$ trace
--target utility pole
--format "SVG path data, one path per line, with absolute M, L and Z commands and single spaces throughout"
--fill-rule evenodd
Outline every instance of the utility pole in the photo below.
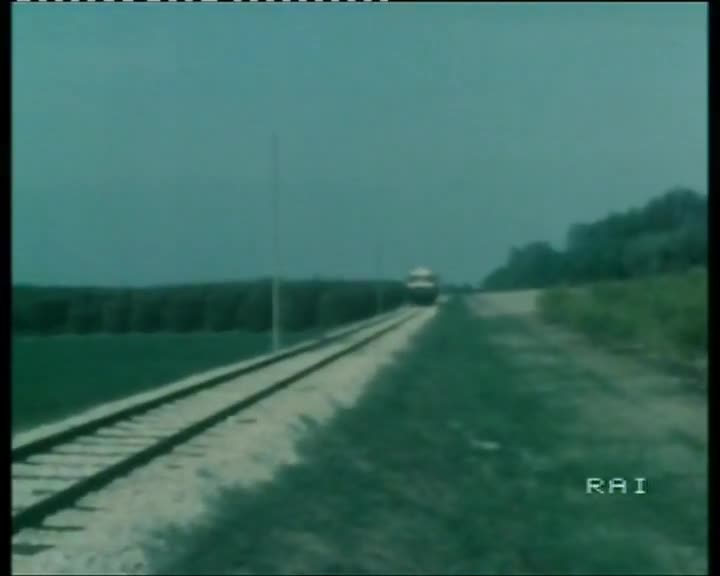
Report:
M 378 315 L 382 313 L 383 304 L 382 281 L 382 247 L 380 239 L 377 244 L 376 251 L 376 276 L 377 280 L 376 295 L 376 301 L 377 313 Z
M 378 315 L 382 313 L 383 305 L 382 273 L 383 261 L 383 233 L 382 235 L 384 221 L 381 216 L 380 212 L 378 210 L 376 222 L 376 275 L 376 312 Z
M 375 314 L 379 314 L 382 309 L 382 293 L 380 275 L 380 243 L 375 247 Z
M 277 134 L 273 132 L 272 139 L 272 237 L 273 278 L 272 283 L 272 348 L 274 352 L 278 351 L 280 346 L 280 327 L 279 272 L 278 209 L 279 179 L 278 173 L 279 167 L 279 160 L 278 141 Z

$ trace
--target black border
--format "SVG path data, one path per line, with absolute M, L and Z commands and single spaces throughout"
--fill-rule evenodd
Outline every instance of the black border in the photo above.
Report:
M 713 116 L 712 103 L 718 94 L 712 72 L 713 54 L 713 19 L 716 12 L 712 7 L 712 2 L 692 2 L 706 5 L 708 18 L 707 38 L 708 54 L 708 130 L 707 134 L 708 166 L 707 190 L 709 210 L 708 281 L 708 311 L 709 315 L 708 354 L 708 500 L 709 509 L 708 534 L 708 574 L 718 573 L 717 552 L 710 542 L 717 541 L 717 531 L 715 527 L 718 502 L 715 486 L 718 479 L 714 464 L 718 460 L 713 452 L 717 447 L 713 432 L 717 430 L 713 423 L 712 414 L 713 403 L 718 397 L 713 387 L 716 370 L 712 352 L 715 339 L 713 325 L 715 307 L 713 303 L 715 280 L 715 266 L 713 262 L 713 246 L 717 239 L 712 223 L 715 204 L 711 191 L 714 183 L 713 172 Z M 8 248 L 4 254 L 7 260 L 9 306 L 5 306 L 6 321 L 5 326 L 11 325 L 12 285 L 12 102 L 12 41 L 11 8 L 14 1 L 4 0 L 2 9 L 5 23 L 4 33 L 0 33 L 5 42 L 6 56 L 3 60 L 5 76 L 8 80 L 8 104 L 5 131 L 7 142 L 7 153 L 3 155 L 6 166 L 6 213 Z M 6 349 L 8 384 L 6 391 L 6 411 L 10 437 L 12 436 L 11 385 L 11 353 L 12 339 L 9 330 L 5 332 L 8 342 Z M 7 509 L 11 510 L 11 486 L 10 482 L 11 446 L 8 444 L 8 475 L 3 478 L 7 485 L 6 495 Z M 8 553 L 8 574 L 12 574 L 11 537 L 6 542 Z M 397 2 L 405 0 L 375 0 L 371 2 L 356 0 L 354 4 L 383 3 Z M 8 533 L 12 535 L 12 522 L 11 513 L 7 513 Z M 469 2 L 486 3 L 478 0 L 444 0 L 451 2 Z M 333 1 L 323 0 L 322 4 L 344 3 L 344 0 Z M 286 3 L 281 0 L 275 0 L 276 5 Z M 313 0 L 306 0 L 307 4 L 316 3 Z M 179 5 L 187 0 L 176 0 Z M 248 0 L 244 0 L 240 3 L 252 3 Z M 226 3 L 233 0 L 219 0 Z M 78 0 L 79 4 L 88 0 Z M 48 4 L 57 2 L 48 0 Z M 265 0 L 257 0 L 258 4 Z M 94 3 L 104 3 L 98 0 Z

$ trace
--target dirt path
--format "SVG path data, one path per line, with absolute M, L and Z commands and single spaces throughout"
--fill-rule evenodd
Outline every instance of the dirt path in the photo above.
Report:
M 492 294 L 470 298 L 467 302 L 468 308 L 479 317 L 511 320 L 504 330 L 498 330 L 492 339 L 494 343 L 511 354 L 518 363 L 530 369 L 564 366 L 565 376 L 571 375 L 571 381 L 562 384 L 563 377 L 556 383 L 546 382 L 544 390 L 551 401 L 553 395 L 562 394 L 562 401 L 572 406 L 578 417 L 574 424 L 577 440 L 587 439 L 588 448 L 611 455 L 622 453 L 631 466 L 624 469 L 596 469 L 591 474 L 605 480 L 604 491 L 608 491 L 608 480 L 616 476 L 627 479 L 630 486 L 634 477 L 644 477 L 643 486 L 669 501 L 675 499 L 678 508 L 688 507 L 694 510 L 696 535 L 705 531 L 707 500 L 707 401 L 695 380 L 655 368 L 642 359 L 599 349 L 582 336 L 559 327 L 546 324 L 539 319 L 535 305 L 538 290 L 518 293 Z M 647 526 L 647 539 L 655 540 L 659 563 L 673 573 L 705 573 L 705 551 L 682 542 L 669 540 L 653 527 Z M 682 502 L 680 494 L 695 494 L 692 502 Z M 568 451 L 583 449 L 578 446 L 567 446 Z M 667 522 L 680 521 L 668 516 Z
M 543 322 L 537 317 L 536 301 L 539 291 L 522 291 L 518 292 L 496 293 L 469 298 L 467 306 L 480 317 L 514 317 L 521 332 L 512 331 L 508 334 L 498 334 L 494 341 L 512 350 L 520 361 L 528 363 L 546 363 L 556 361 L 551 354 L 532 354 L 538 342 L 566 358 L 578 370 L 587 374 L 591 381 L 602 380 L 606 386 L 573 390 L 584 396 L 578 398 L 590 425 L 627 432 L 649 434 L 659 438 L 674 434 L 685 436 L 700 444 L 705 444 L 707 437 L 707 411 L 704 397 L 692 392 L 692 384 L 680 376 L 663 372 L 647 365 L 644 361 L 597 348 L 579 334 Z M 638 406 L 642 406 L 642 414 L 638 414 Z
M 517 291 L 496 293 L 488 293 L 468 298 L 467 302 L 472 311 L 476 314 L 482 317 L 511 316 L 522 316 L 534 314 L 536 311 L 536 304 L 537 298 L 540 293 L 540 290 L 521 290 Z

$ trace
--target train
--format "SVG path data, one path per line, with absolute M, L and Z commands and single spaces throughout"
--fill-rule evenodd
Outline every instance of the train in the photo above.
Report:
M 410 271 L 405 284 L 410 303 L 419 306 L 430 306 L 435 304 L 439 294 L 439 288 L 438 277 L 432 270 L 423 267 L 419 267 Z

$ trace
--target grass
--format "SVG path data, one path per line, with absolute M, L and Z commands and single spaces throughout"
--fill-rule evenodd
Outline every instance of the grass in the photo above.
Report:
M 679 359 L 693 359 L 707 355 L 708 316 L 708 282 L 706 269 L 700 269 L 684 274 L 650 277 L 620 282 L 605 282 L 581 289 L 550 289 L 539 298 L 540 310 L 545 319 L 574 328 L 601 342 L 634 344 L 661 355 L 675 356 Z
M 414 347 L 383 373 L 356 407 L 340 412 L 328 427 L 310 433 L 301 446 L 304 463 L 284 469 L 274 482 L 251 491 L 237 490 L 221 493 L 205 523 L 160 534 L 164 546 L 150 550 L 158 573 L 187 574 L 580 574 L 632 574 L 683 573 L 681 553 L 658 551 L 658 542 L 670 542 L 694 553 L 704 549 L 704 501 L 690 484 L 666 478 L 658 481 L 664 488 L 640 497 L 626 496 L 589 497 L 584 492 L 586 477 L 606 474 L 621 475 L 650 472 L 647 445 L 631 439 L 610 446 L 580 426 L 582 418 L 570 400 L 574 386 L 582 377 L 567 366 L 549 368 L 525 367 L 494 343 L 491 336 L 520 329 L 504 319 L 473 319 L 457 300 L 445 306 L 431 328 L 420 335 Z M 559 386 L 571 392 L 554 396 L 538 392 L 541 385 Z M 487 449 L 483 442 L 497 442 L 497 450 Z
M 14 432 L 63 417 L 98 404 L 148 390 L 196 372 L 245 359 L 269 351 L 272 337 L 266 333 L 223 332 L 182 335 L 172 334 L 140 334 L 40 337 L 15 337 L 12 341 L 12 428 Z M 319 332 L 288 334 L 285 343 L 292 344 Z

